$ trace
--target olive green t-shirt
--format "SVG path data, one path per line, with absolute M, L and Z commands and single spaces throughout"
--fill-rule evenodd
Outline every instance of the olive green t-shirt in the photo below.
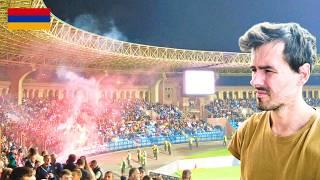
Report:
M 274 136 L 270 126 L 270 112 L 262 112 L 253 115 L 247 120 L 243 124 L 234 135 L 228 147 L 228 149 L 235 157 L 241 161 L 241 179 L 246 180 L 307 180 L 320 179 L 320 125 L 318 112 L 312 115 L 312 116 L 305 126 L 292 135 L 285 137 Z

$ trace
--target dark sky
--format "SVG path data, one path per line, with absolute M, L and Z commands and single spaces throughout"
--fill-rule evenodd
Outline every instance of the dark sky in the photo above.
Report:
M 249 1 L 233 0 L 44 0 L 47 6 L 51 8 L 53 13 L 61 19 L 80 28 L 99 34 L 131 42 L 145 44 L 168 47 L 188 49 L 204 50 L 227 51 L 239 52 L 238 43 L 238 39 L 248 28 L 257 23 L 263 21 L 278 22 L 295 22 L 299 23 L 320 39 L 320 0 L 314 0 L 293 1 L 287 0 L 253 0 Z M 319 40 L 317 40 L 319 48 Z

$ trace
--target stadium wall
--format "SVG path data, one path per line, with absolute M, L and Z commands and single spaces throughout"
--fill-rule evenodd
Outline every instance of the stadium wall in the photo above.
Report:
M 10 82 L 8 81 L 0 81 L 0 96 L 4 96 L 8 94 L 9 92 Z

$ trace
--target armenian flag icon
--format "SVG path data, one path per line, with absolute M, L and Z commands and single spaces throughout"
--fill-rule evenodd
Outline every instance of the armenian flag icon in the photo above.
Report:
M 50 28 L 50 8 L 8 8 L 8 21 L 7 25 L 9 30 L 49 30 Z

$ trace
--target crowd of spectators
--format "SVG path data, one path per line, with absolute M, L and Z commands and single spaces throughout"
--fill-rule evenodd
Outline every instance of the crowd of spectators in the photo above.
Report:
M 56 157 L 54 153 L 58 153 L 62 151 L 65 137 L 59 133 L 60 126 L 68 123 L 70 117 L 74 120 L 72 126 L 71 132 L 81 129 L 76 125 L 86 125 L 86 120 L 95 128 L 93 134 L 89 134 L 88 140 L 97 139 L 100 144 L 106 143 L 120 139 L 128 139 L 133 140 L 138 137 L 170 136 L 171 135 L 191 135 L 197 132 L 205 132 L 210 131 L 214 128 L 204 120 L 196 121 L 186 119 L 182 119 L 183 115 L 181 111 L 175 106 L 147 102 L 140 100 L 120 100 L 100 99 L 97 106 L 87 103 L 81 103 L 75 110 L 75 105 L 73 101 L 66 99 L 59 100 L 55 99 L 41 99 L 43 98 L 23 99 L 22 105 L 18 105 L 9 100 L 7 97 L 0 97 L 0 104 L 1 142 L 2 160 L 0 161 L 1 177 L 7 177 L 18 167 L 27 167 L 33 169 L 36 173 L 36 177 L 43 173 L 40 168 L 48 168 L 47 166 L 55 162 Z M 244 99 L 222 100 L 217 99 L 205 107 L 215 118 L 225 118 L 233 122 L 241 122 L 253 113 L 259 111 L 256 107 L 256 100 L 252 99 Z M 73 158 L 74 168 L 89 168 L 84 156 L 75 163 L 76 157 L 68 157 Z M 315 107 L 320 107 L 320 100 L 307 98 L 306 102 Z M 53 153 L 50 156 L 45 150 L 40 156 L 36 147 L 48 150 Z M 60 172 L 69 165 L 61 165 Z M 71 168 L 70 174 L 76 174 Z M 57 178 L 59 173 L 54 172 Z M 72 161 L 68 158 L 67 162 Z
M 4 151 L 0 160 L 0 180 L 14 180 L 33 179 L 40 180 L 44 179 L 53 180 L 114 180 L 115 176 L 112 171 L 108 171 L 104 172 L 99 166 L 97 160 L 88 161 L 86 156 L 82 156 L 78 157 L 74 154 L 70 154 L 67 159 L 64 163 L 57 161 L 57 155 L 53 153 L 51 154 L 47 151 L 43 151 L 39 153 L 37 148 L 30 148 L 27 152 L 20 148 L 18 150 L 16 146 L 13 142 L 9 148 L 9 150 Z M 123 179 L 129 179 L 132 174 L 129 170 L 129 177 L 124 174 L 120 177 Z
M 22 105 L 18 105 L 9 100 L 5 97 L 0 97 L 0 119 L 2 132 L 7 138 L 27 147 L 36 146 L 42 149 L 48 149 L 56 153 L 61 152 L 65 141 L 65 137 L 59 135 L 60 131 L 62 125 L 67 124 L 68 119 L 73 118 L 75 124 L 72 125 L 71 131 L 78 131 L 76 124 L 85 126 L 87 120 L 94 128 L 94 133 L 88 134 L 90 141 L 95 140 L 95 143 L 102 144 L 120 139 L 133 140 L 140 137 L 148 137 L 178 135 L 192 135 L 198 132 L 205 132 L 212 131 L 213 127 L 204 120 L 196 121 L 188 119 L 182 119 L 182 113 L 176 106 L 170 105 L 164 105 L 157 103 L 152 103 L 139 100 L 119 100 L 101 99 L 96 107 L 88 103 L 84 103 L 79 106 L 74 114 L 74 106 L 73 102 L 67 99 L 55 100 L 57 99 L 41 99 L 37 98 L 29 99 L 23 99 Z M 258 111 L 255 99 L 230 99 L 224 100 L 216 99 L 205 107 L 216 118 L 227 118 L 236 128 L 238 122 L 242 122 L 253 113 Z M 320 106 L 320 100 L 307 98 L 306 101 L 313 106 Z
M 314 107 L 320 107 L 320 99 L 318 98 L 305 98 L 307 104 L 308 104 Z
M 240 122 L 244 121 L 247 117 L 258 111 L 258 110 L 256 106 L 256 100 L 254 99 L 225 99 L 227 100 L 216 99 L 206 106 L 206 108 L 214 118 L 225 118 L 230 121 L 236 122 Z
M 92 124 L 96 124 L 96 132 L 95 136 L 99 137 L 100 143 L 104 143 L 115 140 L 119 138 L 126 139 L 133 139 L 140 136 L 176 135 L 187 134 L 204 131 L 209 131 L 213 128 L 203 121 L 198 122 L 182 120 L 182 113 L 176 106 L 151 103 L 139 100 L 121 100 L 113 101 L 101 99 L 97 108 L 88 103 L 84 103 L 79 106 L 78 113 L 74 113 L 74 104 L 67 99 L 58 100 L 56 99 L 23 99 L 22 105 L 17 105 L 5 97 L 0 97 L 0 117 L 2 137 L 1 149 L 2 151 L 2 157 L 0 161 L 1 169 L 1 178 L 4 179 L 11 177 L 15 178 L 19 173 L 24 172 L 28 176 L 30 169 L 34 171 L 37 179 L 45 178 L 52 179 L 58 179 L 59 175 L 70 176 L 74 177 L 80 174 L 86 179 L 93 174 L 85 161 L 85 157 L 81 157 L 76 161 L 75 155 L 70 156 L 64 165 L 60 163 L 56 164 L 56 156 L 54 153 L 61 151 L 64 136 L 61 136 L 58 131 L 61 124 L 66 124 L 72 113 L 77 115 L 73 117 L 76 123 L 85 124 L 86 119 L 89 119 Z M 46 150 L 39 154 L 38 148 L 48 150 L 53 153 L 50 156 Z M 108 172 L 105 176 L 109 176 L 113 172 Z M 82 170 L 87 168 L 89 173 Z
M 211 102 L 205 107 L 214 118 L 226 118 L 234 128 L 237 128 L 239 123 L 243 122 L 243 121 L 249 117 L 254 113 L 259 111 L 256 104 L 256 99 L 227 99 L 225 100 L 217 99 Z M 314 107 L 320 107 L 320 99 L 309 98 L 305 98 L 306 102 L 310 105 Z
M 119 100 L 101 99 L 96 106 L 89 103 L 82 103 L 75 110 L 75 105 L 73 101 L 68 99 L 42 99 L 38 98 L 28 99 L 23 99 L 22 105 L 18 105 L 4 97 L 0 97 L 0 121 L 2 126 L 2 130 L 8 139 L 26 147 L 36 146 L 42 149 L 47 149 L 53 152 L 58 153 L 62 151 L 66 142 L 66 136 L 70 138 L 70 134 L 83 130 L 83 128 L 94 128 L 91 133 L 86 134 L 87 138 L 91 143 L 102 144 L 121 139 L 132 140 L 141 137 L 148 137 L 193 134 L 197 132 L 203 132 L 210 131 L 214 128 L 204 121 L 195 122 L 187 119 L 182 120 L 182 112 L 176 107 L 172 105 L 164 105 L 157 103 L 152 103 L 139 100 Z M 80 145 L 88 145 L 86 141 Z M 71 120 L 71 127 L 67 127 Z M 61 134 L 68 132 L 69 134 Z M 65 131 L 61 130 L 63 127 Z

